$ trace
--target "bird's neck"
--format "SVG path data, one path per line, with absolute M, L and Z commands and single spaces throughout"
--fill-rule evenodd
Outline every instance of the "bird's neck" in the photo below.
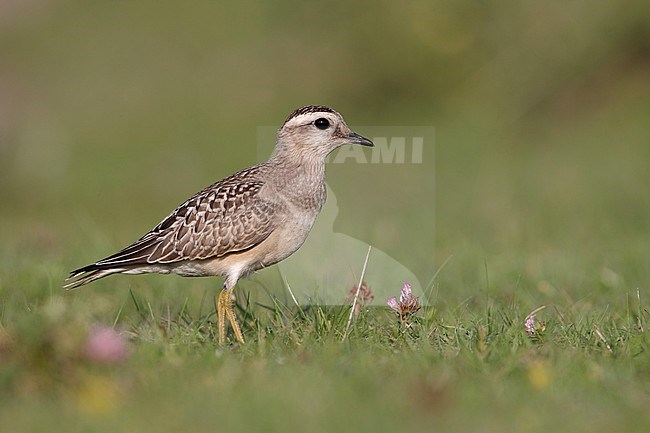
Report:
M 320 210 L 326 199 L 325 180 L 325 163 L 324 158 L 320 159 L 316 158 L 305 158 L 298 155 L 288 155 L 276 152 L 269 160 L 266 164 L 282 175 L 278 176 L 274 176 L 274 187 L 283 191 L 284 195 L 291 198 L 292 200 L 313 208 Z
M 301 153 L 292 153 L 281 150 L 277 150 L 268 161 L 269 165 L 274 166 L 281 171 L 285 172 L 287 178 L 297 178 L 302 182 L 310 183 L 314 182 L 319 184 L 324 182 L 325 176 L 325 157 L 318 155 L 305 155 Z

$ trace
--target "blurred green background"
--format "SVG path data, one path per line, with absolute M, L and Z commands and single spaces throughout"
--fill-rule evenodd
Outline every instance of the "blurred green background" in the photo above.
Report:
M 3 252 L 16 260 L 33 252 L 68 269 L 98 258 L 140 236 L 193 191 L 256 161 L 256 127 L 279 124 L 293 108 L 310 103 L 328 104 L 343 112 L 351 125 L 428 125 L 436 127 L 435 160 L 430 168 L 435 179 L 435 194 L 411 192 L 412 203 L 407 208 L 391 206 L 391 196 L 402 197 L 399 179 L 383 178 L 369 185 L 350 167 L 330 167 L 329 182 L 335 190 L 345 189 L 345 196 L 364 201 L 343 206 L 362 222 L 353 233 L 367 240 L 387 232 L 401 254 L 426 255 L 432 267 L 453 254 L 453 265 L 440 276 L 454 291 L 475 290 L 476 281 L 459 281 L 460 274 L 483 279 L 485 260 L 495 273 L 515 259 L 514 273 L 539 280 L 554 277 L 544 274 L 545 254 L 555 256 L 573 274 L 599 275 L 601 266 L 612 269 L 634 288 L 649 273 L 643 247 L 648 244 L 649 126 L 650 99 L 648 6 L 642 1 L 553 4 L 494 4 L 485 2 L 329 3 L 220 4 L 216 2 L 108 2 L 33 1 L 4 3 L 0 13 L 0 188 Z M 384 227 L 399 212 L 408 227 L 433 225 L 418 218 L 420 205 L 430 208 L 435 201 L 435 252 L 410 248 L 408 238 L 415 230 Z M 628 255 L 627 269 L 616 268 Z M 476 268 L 468 274 L 462 266 Z
M 376 240 L 402 258 L 430 267 L 430 276 L 450 257 L 436 278 L 434 304 L 452 306 L 485 292 L 500 299 L 521 299 L 526 308 L 554 302 L 624 307 L 629 292 L 647 296 L 650 268 L 650 5 L 645 0 L 552 2 L 389 1 L 367 2 L 100 2 L 33 0 L 0 2 L 0 324 L 5 327 L 43 299 L 58 294 L 68 271 L 104 256 L 138 238 L 195 190 L 257 161 L 257 127 L 280 124 L 293 108 L 310 103 L 329 105 L 340 111 L 351 125 L 436 127 L 435 160 L 425 160 L 436 183 L 408 193 L 408 205 L 394 206 L 391 197 L 403 197 L 398 179 L 382 178 L 364 183 L 364 175 L 345 165 L 328 168 L 329 184 L 353 202 L 342 204 L 361 223 L 350 229 L 359 239 Z M 126 287 L 137 288 L 142 296 L 179 302 L 191 295 L 195 310 L 211 308 L 200 299 L 218 285 L 216 280 L 183 280 L 162 276 L 112 277 L 68 295 L 99 305 L 97 315 L 111 321 L 128 302 Z M 431 249 L 414 248 L 415 227 L 434 231 Z M 429 220 L 433 205 L 436 222 Z

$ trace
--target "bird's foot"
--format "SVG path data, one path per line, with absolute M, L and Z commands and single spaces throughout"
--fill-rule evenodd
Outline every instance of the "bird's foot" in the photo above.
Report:
M 242 344 L 244 344 L 244 338 L 236 317 L 234 310 L 234 288 L 228 289 L 224 288 L 218 295 L 217 304 L 218 328 L 219 338 L 219 343 L 223 345 L 226 339 L 226 318 L 227 318 L 235 334 L 236 339 Z

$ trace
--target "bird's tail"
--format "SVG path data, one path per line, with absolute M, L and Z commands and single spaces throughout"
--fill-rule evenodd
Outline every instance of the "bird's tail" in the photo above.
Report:
M 104 268 L 96 264 L 92 264 L 71 272 L 69 277 L 64 281 L 69 282 L 63 286 L 63 288 L 69 290 L 77 288 L 96 280 L 110 275 L 115 273 L 119 273 L 127 270 L 123 268 Z

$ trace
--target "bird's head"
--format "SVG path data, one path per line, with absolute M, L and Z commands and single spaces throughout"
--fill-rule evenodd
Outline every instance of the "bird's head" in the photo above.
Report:
M 276 152 L 295 154 L 311 158 L 324 159 L 330 152 L 344 144 L 358 144 L 371 147 L 375 145 L 372 141 L 352 131 L 346 124 L 342 116 L 330 107 L 310 105 L 299 108 L 290 114 L 278 132 L 276 147 Z

